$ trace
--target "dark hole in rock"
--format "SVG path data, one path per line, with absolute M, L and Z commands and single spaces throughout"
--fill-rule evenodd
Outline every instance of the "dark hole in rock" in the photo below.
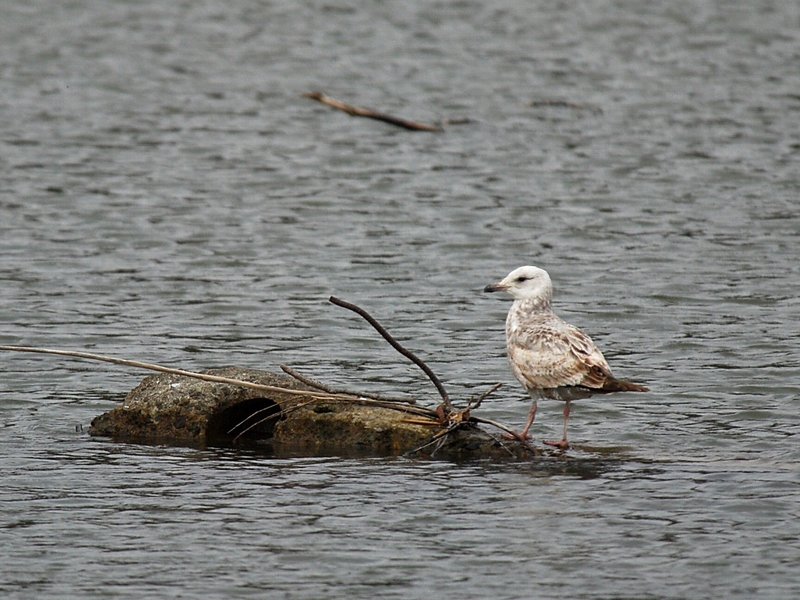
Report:
M 207 426 L 207 443 L 211 445 L 235 446 L 248 445 L 260 445 L 269 443 L 273 437 L 276 424 L 280 417 L 281 410 L 279 405 L 271 399 L 260 397 L 246 400 L 233 405 L 212 415 L 209 419 Z

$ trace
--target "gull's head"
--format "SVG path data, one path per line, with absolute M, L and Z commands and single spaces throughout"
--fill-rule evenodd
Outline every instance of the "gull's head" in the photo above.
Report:
M 548 273 L 543 269 L 533 266 L 523 266 L 514 270 L 499 282 L 488 285 L 484 288 L 484 292 L 492 292 L 503 291 L 509 293 L 515 300 L 537 299 L 549 302 L 552 295 L 552 284 Z

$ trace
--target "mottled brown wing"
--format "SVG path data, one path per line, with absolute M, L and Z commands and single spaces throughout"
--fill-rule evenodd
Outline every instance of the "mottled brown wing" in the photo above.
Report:
M 594 345 L 591 339 L 572 326 L 560 321 L 555 327 L 539 327 L 523 332 L 509 340 L 508 349 L 509 357 L 515 376 L 527 389 L 548 389 L 569 386 L 583 386 L 591 388 L 601 388 L 604 382 L 610 375 L 610 369 L 602 354 Z
M 607 380 L 613 377 L 610 367 L 603 355 L 588 335 L 570 325 L 568 337 L 571 351 L 582 365 L 584 378 L 578 385 L 596 389 L 602 388 Z

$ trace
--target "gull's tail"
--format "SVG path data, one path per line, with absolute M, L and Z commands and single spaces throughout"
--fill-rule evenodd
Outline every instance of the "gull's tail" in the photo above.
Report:
M 627 381 L 617 379 L 610 377 L 604 381 L 602 388 L 603 392 L 646 392 L 650 389 L 644 385 Z

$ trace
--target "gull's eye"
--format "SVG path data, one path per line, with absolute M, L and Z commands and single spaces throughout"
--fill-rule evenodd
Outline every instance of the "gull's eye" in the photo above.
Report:
M 525 281 L 529 279 L 528 277 L 521 275 L 522 276 L 518 276 L 515 281 L 520 283 Z

